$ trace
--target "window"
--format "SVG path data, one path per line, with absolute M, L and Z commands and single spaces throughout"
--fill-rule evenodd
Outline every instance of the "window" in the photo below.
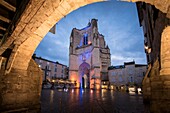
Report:
M 56 78 L 56 74 L 54 74 L 54 78 Z
M 47 65 L 46 68 L 48 71 L 50 69 L 49 65 Z
M 86 45 L 88 44 L 88 34 L 85 33 L 83 39 L 83 44 Z
M 112 76 L 116 75 L 115 72 L 112 72 Z
M 57 68 L 55 68 L 55 72 L 57 72 Z
M 49 65 L 49 62 L 47 62 L 47 65 Z
M 133 82 L 133 77 L 130 77 L 130 82 Z

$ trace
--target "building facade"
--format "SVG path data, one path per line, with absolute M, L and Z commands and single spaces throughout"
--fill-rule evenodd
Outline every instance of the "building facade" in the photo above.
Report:
M 110 58 L 110 50 L 108 46 L 107 46 L 103 35 L 98 33 L 97 19 L 92 19 L 91 22 L 88 23 L 87 27 L 86 27 L 82 29 L 77 29 L 75 27 L 72 31 L 70 38 L 69 57 L 69 79 L 76 82 L 76 87 L 88 88 L 92 88 L 97 89 L 101 88 L 102 84 L 108 82 L 108 67 L 109 67 L 111 63 Z
M 147 68 L 147 65 L 139 64 L 135 64 L 135 61 L 131 62 L 125 62 L 124 65 L 115 66 L 111 66 L 108 68 L 109 78 L 110 84 L 112 88 L 116 88 L 118 89 L 122 88 L 126 89 L 128 87 L 134 87 L 132 86 L 140 87 L 141 89 L 142 85 L 142 81 L 146 72 Z
M 147 58 L 148 64 L 148 69 L 145 75 L 142 85 L 144 102 L 149 103 L 151 103 L 151 112 L 156 113 L 160 113 L 165 112 L 169 113 L 170 109 L 166 109 L 170 107 L 169 103 L 170 101 L 169 95 L 170 93 L 170 84 L 166 84 L 170 82 L 170 78 L 169 73 L 170 71 L 169 66 L 170 68 L 169 52 L 170 48 L 169 44 L 170 44 L 169 38 L 170 34 L 169 36 L 170 31 L 168 26 L 170 25 L 170 20 L 165 13 L 162 12 L 154 6 L 141 2 L 136 2 L 140 25 L 143 29 L 144 35 L 144 40 L 145 50 Z
M 57 79 L 68 79 L 68 68 L 67 66 L 62 64 L 58 62 L 54 62 L 40 57 L 36 57 L 36 56 L 34 53 L 33 58 L 35 61 L 43 71 L 44 72 L 43 81 L 46 81 L 48 78 L 48 80 Z

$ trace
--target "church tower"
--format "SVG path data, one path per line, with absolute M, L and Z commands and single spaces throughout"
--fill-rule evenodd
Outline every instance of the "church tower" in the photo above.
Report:
M 98 32 L 97 19 L 92 19 L 85 28 L 81 29 L 78 29 L 74 28 L 71 33 L 70 39 L 69 56 L 69 79 L 74 82 L 76 83 L 76 87 L 79 88 L 89 88 L 100 89 L 104 83 L 107 84 L 108 82 L 108 68 L 111 64 L 110 59 L 110 50 L 104 39 L 104 36 Z

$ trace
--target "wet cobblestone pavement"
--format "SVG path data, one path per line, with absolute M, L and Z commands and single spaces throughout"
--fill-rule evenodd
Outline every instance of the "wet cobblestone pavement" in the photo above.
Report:
M 67 92 L 60 89 L 60 90 L 55 89 L 57 90 L 44 89 L 46 90 L 42 90 L 41 103 L 41 113 L 150 113 L 148 109 L 148 107 L 143 105 L 143 99 L 142 95 L 136 94 L 130 94 L 125 92 L 121 92 L 110 90 L 111 91 L 105 90 L 96 90 L 98 91 L 84 90 L 76 89 L 72 90 L 68 90 Z

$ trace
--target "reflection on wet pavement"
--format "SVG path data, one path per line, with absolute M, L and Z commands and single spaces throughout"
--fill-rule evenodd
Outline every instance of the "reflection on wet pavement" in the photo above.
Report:
M 47 90 L 42 90 L 41 103 L 41 112 L 44 113 L 150 113 L 148 109 L 148 107 L 143 105 L 143 99 L 142 95 L 135 94 L 131 94 L 124 92 L 119 92 L 111 90 L 110 91 L 106 90 L 94 90 L 96 91 L 90 90 L 76 89 L 72 89 L 65 91 L 61 90 L 63 89 L 57 90 L 51 90 L 45 89 Z

